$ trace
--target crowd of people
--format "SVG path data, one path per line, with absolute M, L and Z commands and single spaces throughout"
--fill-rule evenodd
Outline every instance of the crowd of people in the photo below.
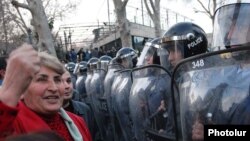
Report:
M 0 75 L 1 79 L 0 98 L 0 140 L 12 141 L 25 140 L 36 140 L 97 141 L 156 141 L 169 140 L 173 141 L 182 140 L 204 140 L 204 126 L 211 124 L 223 124 L 250 125 L 250 119 L 249 71 L 250 33 L 250 17 L 245 11 L 250 8 L 250 3 L 226 3 L 217 9 L 215 14 L 214 29 L 212 45 L 209 50 L 206 34 L 200 26 L 190 22 L 177 23 L 171 27 L 160 37 L 146 42 L 140 55 L 131 47 L 122 47 L 117 51 L 115 56 L 105 54 L 102 49 L 85 51 L 81 48 L 77 53 L 73 48 L 69 53 L 65 65 L 55 57 L 45 52 L 38 52 L 28 44 L 23 44 L 6 57 L 0 58 Z
M 98 48 L 83 50 L 85 49 L 81 48 L 77 51 L 73 48 L 68 52 L 66 53 L 66 57 L 64 62 L 73 62 L 75 63 L 83 61 L 89 61 L 92 57 L 96 57 L 99 58 L 104 55 L 107 55 L 111 57 L 115 57 L 115 55 L 117 51 L 113 46 L 110 50 L 106 51 L 102 48 L 104 47 L 100 47 L 98 50 Z

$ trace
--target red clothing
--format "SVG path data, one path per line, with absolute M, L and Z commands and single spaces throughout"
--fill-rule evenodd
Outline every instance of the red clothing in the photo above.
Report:
M 52 129 L 50 128 L 55 126 L 50 125 L 43 120 L 40 116 L 31 110 L 27 107 L 21 102 L 19 102 L 18 106 L 15 108 L 10 107 L 0 102 L 0 140 L 5 138 L 7 136 L 14 134 L 19 134 L 32 132 L 36 131 L 53 130 L 54 130 L 59 134 L 65 133 L 65 131 L 60 131 L 56 128 Z M 84 141 L 92 141 L 90 133 L 85 123 L 82 118 L 72 113 L 68 112 L 67 113 L 69 116 L 73 121 L 77 127 L 82 136 Z M 58 120 L 59 122 L 64 120 Z M 65 136 L 65 134 L 60 136 Z M 64 125 L 63 125 L 63 126 L 67 127 Z M 70 132 L 66 133 L 67 134 Z
M 50 119 L 46 118 L 43 118 L 44 120 L 52 130 L 56 131 L 60 136 L 64 138 L 64 140 L 68 141 L 72 141 L 73 139 L 71 135 L 70 134 L 69 130 L 67 128 L 66 124 L 64 124 L 63 118 L 58 114 L 55 115 L 55 116 L 48 118 Z

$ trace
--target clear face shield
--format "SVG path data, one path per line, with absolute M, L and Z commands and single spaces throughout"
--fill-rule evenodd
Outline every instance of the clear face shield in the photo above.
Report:
M 103 60 L 100 62 L 101 68 L 102 69 L 104 70 L 107 71 L 109 62 L 108 60 Z
M 90 66 L 90 70 L 93 71 L 97 69 L 98 63 L 99 62 L 93 62 L 95 63 L 91 63 Z
M 214 26 L 213 37 L 212 50 L 220 50 L 237 46 L 247 44 L 250 42 L 250 13 L 249 15 L 250 9 L 250 4 L 248 3 L 239 3 L 235 4 L 229 4 L 225 6 L 220 7 L 216 12 L 215 17 Z
M 87 68 L 85 63 L 85 65 L 81 64 L 79 66 L 79 72 L 82 73 L 87 72 Z
M 127 69 L 129 69 L 135 67 L 137 63 L 137 58 L 138 60 L 137 54 L 133 53 L 128 56 L 123 57 L 122 60 L 122 65 Z
M 172 41 L 164 43 L 161 44 L 161 50 L 163 51 L 160 51 L 160 59 L 162 64 L 164 64 L 164 67 L 173 69 L 184 57 L 184 48 L 186 47 L 183 47 L 183 41 L 178 41 L 178 40 L 176 41 Z
M 146 43 L 146 45 L 145 45 L 141 54 L 138 60 L 137 67 L 142 66 L 154 64 L 157 62 L 156 58 L 154 58 L 154 56 L 158 56 L 158 52 L 157 51 L 159 47 L 159 45 L 157 45 L 151 46 L 154 44 L 150 43 Z

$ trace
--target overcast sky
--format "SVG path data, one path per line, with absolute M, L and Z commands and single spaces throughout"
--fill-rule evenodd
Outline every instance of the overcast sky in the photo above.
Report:
M 57 25 L 69 24 L 78 23 L 97 23 L 97 21 L 101 22 L 108 21 L 108 19 L 107 0 L 88 0 L 87 2 L 82 0 L 80 4 L 77 8 L 76 12 L 75 13 L 70 15 L 61 22 L 57 22 Z M 212 31 L 211 20 L 204 14 L 198 13 L 194 13 L 193 8 L 194 6 L 199 8 L 199 5 L 195 2 L 183 2 L 186 1 L 191 1 L 189 0 L 171 0 L 171 3 L 166 0 L 161 0 L 161 6 L 164 7 L 168 8 L 172 10 L 188 17 L 194 20 L 193 22 L 201 26 L 207 33 L 211 33 Z M 113 0 L 109 0 L 110 10 L 110 16 L 111 20 L 115 17 L 113 13 Z M 142 0 L 129 0 L 129 1 L 128 5 L 141 8 L 140 5 L 134 5 L 134 1 L 138 1 L 140 2 Z
M 76 25 L 95 25 L 99 20 L 99 22 L 101 26 L 103 22 L 108 22 L 108 19 L 107 0 L 90 0 L 86 1 L 81 0 L 81 2 L 78 6 L 76 10 L 76 11 L 69 15 L 61 21 L 56 21 L 55 23 L 55 27 L 59 27 L 63 25 L 66 25 L 71 24 L 71 26 Z M 205 31 L 205 32 L 210 33 L 212 32 L 212 28 L 211 21 L 205 14 L 198 13 L 194 13 L 193 6 L 200 8 L 198 7 L 200 6 L 196 3 L 192 2 L 189 2 L 193 0 L 169 0 L 172 1 L 166 0 L 161 0 L 161 7 L 164 7 L 190 18 L 194 20 L 192 21 L 202 27 Z M 83 35 L 87 42 L 87 40 L 93 38 L 92 29 L 87 30 L 85 29 L 86 30 L 73 31 L 72 36 L 72 40 L 81 42 L 83 37 Z M 128 4 L 126 5 L 130 8 L 127 8 L 127 13 L 132 13 L 134 14 L 136 10 L 134 9 L 138 8 L 141 9 L 141 5 L 140 4 L 141 0 L 129 0 Z M 114 0 L 109 0 L 109 4 L 110 10 L 109 9 L 110 16 L 110 20 L 113 21 L 115 20 L 113 1 Z M 138 11 L 137 15 L 141 15 L 141 11 Z M 63 37 L 63 32 L 62 31 L 59 35 Z M 133 19 L 133 17 L 128 17 L 128 19 Z M 145 5 L 144 7 L 144 11 L 146 11 Z M 127 14 L 127 16 L 132 16 L 128 14 Z M 183 2 L 186 1 L 188 2 Z

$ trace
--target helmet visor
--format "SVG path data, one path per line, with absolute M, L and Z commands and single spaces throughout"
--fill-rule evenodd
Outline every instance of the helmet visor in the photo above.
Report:
M 169 41 L 171 42 L 162 43 L 161 47 L 163 51 L 162 50 L 160 54 L 161 56 L 161 63 L 168 62 L 168 65 L 170 62 L 171 67 L 175 67 L 179 61 L 183 59 L 185 55 L 184 54 L 184 50 L 182 50 L 186 47 L 183 47 L 183 42 L 185 41 L 180 41 L 176 40 L 178 41 Z M 162 52 L 167 52 L 167 54 L 165 54 Z M 164 56 L 166 57 L 163 57 Z
M 151 46 L 148 44 L 147 43 L 144 47 L 142 52 L 138 60 L 137 66 L 141 66 L 153 64 L 153 57 L 156 52 L 157 54 L 157 50 L 156 48 Z
M 246 44 L 250 42 L 250 13 L 249 15 L 250 9 L 250 4 L 242 3 L 238 3 L 236 4 L 232 4 L 224 6 L 220 8 L 216 11 L 214 25 L 212 48 L 214 50 L 219 50 L 232 47 L 233 46 L 239 45 Z

